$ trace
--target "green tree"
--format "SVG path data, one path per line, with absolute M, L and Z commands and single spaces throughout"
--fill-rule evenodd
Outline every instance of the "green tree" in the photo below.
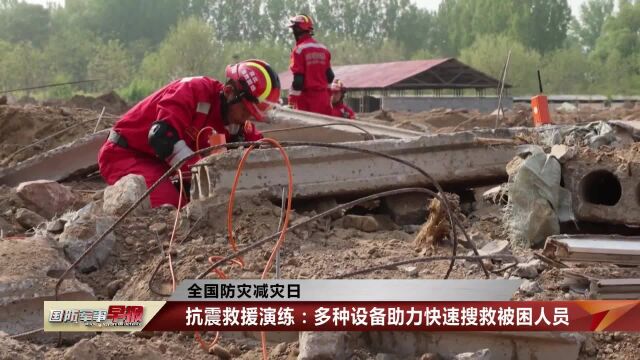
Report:
M 513 19 L 513 26 L 509 34 L 520 42 L 525 46 L 536 50 L 542 54 L 561 47 L 566 39 L 568 27 L 571 20 L 571 11 L 569 6 L 567 0 L 515 0 L 512 17 Z
M 94 34 L 89 31 L 83 29 L 65 28 L 52 34 L 44 50 L 47 61 L 45 63 L 51 72 L 74 80 L 83 80 L 87 78 L 87 66 L 94 53 L 95 44 L 99 41 Z
M 534 50 L 528 49 L 518 42 L 504 35 L 495 36 L 491 35 L 484 35 L 479 37 L 471 46 L 461 51 L 460 59 L 465 63 L 495 78 L 499 78 L 502 72 L 507 55 L 510 49 L 512 51 L 506 82 L 513 85 L 513 94 L 531 94 L 537 92 L 537 83 L 536 70 L 540 68 L 541 64 L 541 56 Z
M 123 87 L 131 81 L 132 67 L 132 57 L 119 40 L 110 40 L 105 43 L 101 43 L 96 46 L 94 57 L 88 62 L 88 76 L 93 79 L 101 79 L 101 81 L 96 83 L 94 89 L 98 91 L 107 91 L 117 89 Z
M 622 57 L 627 57 L 640 52 L 640 2 L 620 1 L 620 11 L 614 16 L 609 17 L 605 23 L 601 36 L 597 39 L 594 53 L 599 59 L 604 61 L 609 55 L 615 51 L 619 52 Z
M 545 56 L 542 74 L 546 92 L 557 94 L 570 94 L 587 93 L 594 80 L 591 64 L 588 59 L 579 47 L 572 47 L 574 48 L 560 49 L 555 51 Z
M 614 7 L 614 0 L 589 0 L 580 6 L 580 12 L 579 21 L 574 25 L 575 30 L 581 41 L 581 44 L 589 50 L 594 48 L 596 43 L 602 32 L 605 23 L 612 14 Z
M 438 49 L 440 53 L 450 56 L 456 56 L 460 50 L 469 46 L 480 36 L 487 34 L 505 34 L 516 40 L 527 47 L 532 48 L 542 53 L 561 47 L 566 37 L 568 25 L 571 19 L 571 12 L 566 0 L 443 0 L 440 4 L 435 20 L 435 24 L 433 32 L 434 42 L 433 47 Z
M 66 12 L 70 14 L 69 21 L 71 26 L 77 28 L 90 29 L 102 38 L 113 39 L 118 39 L 127 44 L 140 39 L 148 39 L 154 46 L 163 40 L 170 28 L 176 24 L 180 16 L 188 14 L 190 9 L 190 0 L 66 0 Z M 196 1 L 197 6 L 201 6 L 201 2 Z
M 29 43 L 18 43 L 10 46 L 10 50 L 4 53 L 0 61 L 0 80 L 3 84 L 2 88 L 9 89 L 31 87 L 46 84 L 50 81 L 50 75 L 47 71 L 46 64 L 46 59 L 42 51 L 34 47 Z M 5 44 L 0 43 L 0 49 L 9 47 Z
M 206 22 L 197 18 L 191 18 L 179 21 L 175 28 L 171 30 L 167 37 L 160 45 L 159 50 L 146 56 L 142 64 L 143 78 L 154 81 L 158 85 L 182 77 L 200 75 L 209 75 L 215 73 L 222 65 L 219 60 L 221 53 L 221 47 L 214 35 L 213 31 Z
M 31 42 L 35 47 L 40 47 L 47 41 L 50 31 L 51 20 L 49 10 L 40 5 L 9 1 L 0 6 L 0 38 L 14 43 L 23 42 Z

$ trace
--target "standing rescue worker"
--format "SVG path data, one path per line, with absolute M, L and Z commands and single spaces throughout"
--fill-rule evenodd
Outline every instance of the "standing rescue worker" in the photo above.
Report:
M 99 152 L 98 160 L 100 173 L 109 185 L 113 184 L 125 175 L 134 174 L 143 175 L 148 188 L 155 182 L 173 165 L 193 154 L 194 150 L 208 147 L 208 138 L 214 130 L 217 134 L 224 134 L 227 142 L 254 141 L 261 139 L 262 135 L 249 120 L 262 121 L 271 104 L 279 103 L 280 85 L 278 76 L 266 62 L 259 60 L 248 60 L 226 67 L 226 80 L 224 84 L 214 79 L 202 76 L 185 78 L 173 81 L 141 101 L 121 117 L 114 125 L 107 140 Z M 178 207 L 179 192 L 168 177 L 150 194 L 151 206 L 156 207 L 168 204 Z M 189 166 L 198 160 L 198 156 L 188 161 L 182 169 L 188 178 Z
M 328 49 L 313 38 L 313 26 L 312 19 L 306 15 L 297 15 L 289 19 L 291 29 L 296 40 L 296 44 L 291 53 L 290 60 L 290 69 L 293 74 L 293 81 L 289 92 L 288 101 L 292 108 L 327 115 L 331 115 L 330 95 L 328 89 L 334 78 L 334 74 L 331 68 L 331 55 Z
M 336 78 L 330 87 L 331 91 L 332 115 L 338 117 L 349 119 L 355 119 L 356 117 L 354 111 L 347 105 L 343 102 L 345 94 L 347 90 L 341 81 Z

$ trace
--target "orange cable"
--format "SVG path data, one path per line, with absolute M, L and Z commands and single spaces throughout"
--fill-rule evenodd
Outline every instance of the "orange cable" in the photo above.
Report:
M 292 202 L 293 188 L 293 182 L 292 167 L 287 154 L 283 147 L 276 140 L 269 138 L 264 138 L 259 142 L 267 142 L 278 149 L 283 157 L 284 163 L 287 168 L 288 182 L 288 195 L 287 206 L 280 236 L 274 247 L 260 279 L 265 279 L 274 262 L 277 252 L 284 242 L 288 226 Z M 250 152 L 255 148 L 257 144 L 253 144 L 246 150 L 241 159 L 236 172 L 230 195 L 227 217 L 229 243 L 234 251 L 237 252 L 237 245 L 233 233 L 233 224 L 232 220 L 235 195 L 242 170 Z M 261 341 L 262 345 L 263 359 L 267 360 L 266 337 L 265 333 L 261 331 Z M 242 258 L 238 256 L 238 260 L 243 264 Z
M 195 141 L 196 145 L 196 151 L 197 153 L 200 149 L 199 148 L 199 140 L 200 136 L 204 130 L 209 129 L 211 129 L 212 133 L 216 131 L 215 130 L 214 128 L 210 126 L 207 126 L 203 128 L 198 131 Z
M 180 210 L 182 205 L 182 201 L 184 189 L 183 181 L 182 176 L 182 171 L 178 168 L 178 174 L 180 187 L 179 196 L 178 207 L 176 210 L 176 215 L 172 232 L 170 240 L 168 247 L 168 261 L 172 282 L 172 292 L 175 292 L 176 288 L 176 280 L 174 271 L 173 266 L 171 252 L 172 245 L 175 238 L 176 231 L 179 218 Z

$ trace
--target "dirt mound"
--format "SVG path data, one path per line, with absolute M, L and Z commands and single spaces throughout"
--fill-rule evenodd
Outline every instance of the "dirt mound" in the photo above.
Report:
M 104 106 L 107 113 L 118 115 L 122 114 L 129 109 L 129 105 L 115 92 L 112 91 L 95 98 L 89 96 L 77 95 L 73 97 L 67 102 L 67 106 L 73 106 L 81 108 L 91 109 L 98 112 L 100 112 Z
M 0 167 L 9 166 L 29 158 L 32 156 L 70 142 L 92 132 L 99 114 L 90 110 L 76 109 L 31 105 L 20 106 L 14 105 L 1 105 L 0 110 L 0 160 Z M 98 130 L 110 127 L 114 119 L 107 116 L 102 119 Z M 27 149 L 20 150 L 24 147 L 54 134 L 69 127 L 69 129 Z
M 415 113 L 409 112 L 380 110 L 369 114 L 365 114 L 361 119 L 365 121 L 369 121 L 406 129 L 418 131 L 435 132 L 441 133 L 446 132 L 469 130 L 475 128 L 492 128 L 495 126 L 497 115 L 493 114 L 487 114 L 474 110 L 455 110 L 442 108 L 439 108 L 428 111 Z M 531 111 L 526 106 L 517 106 L 512 110 L 506 111 L 504 117 L 499 120 L 499 127 L 525 126 L 531 123 Z

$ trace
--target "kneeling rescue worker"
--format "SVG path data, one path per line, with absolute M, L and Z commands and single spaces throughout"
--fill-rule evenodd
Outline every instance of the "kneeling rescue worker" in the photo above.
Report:
M 121 117 L 114 125 L 107 140 L 99 151 L 98 160 L 100 173 L 109 185 L 129 174 L 143 175 L 148 188 L 155 182 L 172 166 L 192 154 L 196 148 L 208 148 L 208 136 L 212 133 L 200 130 L 211 128 L 218 134 L 224 134 L 227 142 L 256 141 L 261 139 L 262 135 L 249 120 L 263 121 L 266 110 L 279 101 L 280 87 L 278 75 L 266 62 L 259 60 L 247 60 L 226 67 L 226 80 L 224 84 L 212 78 L 202 76 L 185 78 L 173 81 L 141 101 Z M 179 192 L 168 177 L 150 195 L 152 207 L 167 205 L 178 206 Z M 199 158 L 195 156 L 182 167 L 183 178 L 189 179 L 189 165 L 193 165 Z M 188 201 L 182 200 L 183 205 Z
M 332 114 L 333 116 L 338 117 L 349 119 L 355 119 L 356 117 L 354 112 L 349 106 L 344 103 L 344 97 L 347 90 L 346 88 L 340 80 L 336 79 L 330 86 L 331 92 Z

